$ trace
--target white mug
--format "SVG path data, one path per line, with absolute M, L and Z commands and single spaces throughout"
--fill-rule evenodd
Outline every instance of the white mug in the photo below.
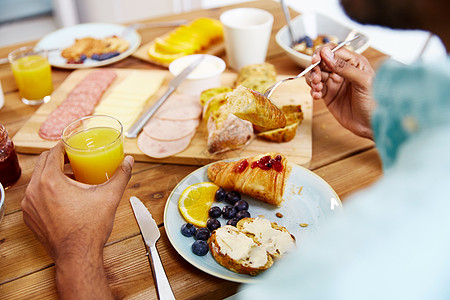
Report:
M 238 8 L 226 11 L 220 15 L 220 19 L 224 28 L 224 37 L 227 56 L 228 66 L 236 70 L 238 70 L 249 64 L 264 63 L 265 61 L 273 23 L 273 15 L 264 10 L 255 8 Z

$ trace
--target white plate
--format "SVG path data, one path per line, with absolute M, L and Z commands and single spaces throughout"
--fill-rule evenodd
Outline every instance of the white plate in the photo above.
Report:
M 330 215 L 341 211 L 342 204 L 337 194 L 323 179 L 307 169 L 294 164 L 286 187 L 283 205 L 279 207 L 261 202 L 244 195 L 241 197 L 249 203 L 249 211 L 252 217 L 262 216 L 287 228 L 296 238 L 297 246 L 301 247 L 304 237 L 317 231 Z M 198 169 L 179 182 L 170 195 L 165 206 L 164 219 L 165 229 L 170 242 L 179 254 L 191 264 L 201 270 L 214 276 L 231 281 L 246 283 L 257 281 L 258 277 L 235 273 L 218 264 L 209 251 L 206 256 L 200 257 L 192 253 L 191 246 L 194 241 L 193 237 L 185 237 L 180 232 L 181 226 L 186 222 L 179 212 L 178 207 L 179 197 L 188 186 L 196 183 L 209 181 L 207 174 L 208 165 Z M 216 202 L 212 205 L 222 207 L 226 204 L 221 202 Z M 226 220 L 218 218 L 222 225 L 226 225 Z M 281 213 L 283 217 L 278 218 L 275 213 Z M 308 224 L 308 227 L 301 227 L 300 224 Z
M 60 50 L 48 52 L 48 58 L 51 65 L 57 67 L 71 69 L 75 69 L 97 67 L 114 63 L 127 57 L 133 53 L 139 46 L 141 42 L 141 36 L 134 30 L 127 31 L 125 36 L 122 36 L 127 26 L 124 26 L 115 24 L 99 23 L 85 23 L 69 27 L 63 28 L 53 32 L 41 39 L 37 45 L 39 47 L 45 49 L 58 49 Z M 98 39 L 113 36 L 114 34 L 128 41 L 130 45 L 128 49 L 119 55 L 106 60 L 100 61 L 90 59 L 86 59 L 83 64 L 70 64 L 66 63 L 66 59 L 61 56 L 61 50 L 74 44 L 75 39 L 90 37 Z

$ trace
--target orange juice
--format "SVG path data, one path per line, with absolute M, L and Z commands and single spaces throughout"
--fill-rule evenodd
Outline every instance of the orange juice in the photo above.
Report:
M 124 157 L 123 146 L 123 137 L 120 131 L 110 127 L 94 127 L 76 133 L 68 138 L 66 142 L 69 147 L 65 148 L 76 180 L 88 184 L 100 184 L 106 181 L 113 175 L 117 168 L 121 163 Z
M 19 91 L 21 97 L 30 100 L 39 100 L 51 94 L 53 90 L 51 75 L 51 68 L 49 63 L 45 57 L 40 55 L 31 55 L 18 58 L 12 63 L 12 69 Z

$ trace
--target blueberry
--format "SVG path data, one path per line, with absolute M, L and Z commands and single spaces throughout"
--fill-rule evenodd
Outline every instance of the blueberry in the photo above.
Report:
M 86 60 L 87 56 L 85 54 L 81 54 L 83 55 L 80 55 L 80 60 L 82 61 Z
M 313 43 L 312 39 L 308 36 L 305 36 L 305 42 L 307 47 L 313 47 Z
M 192 237 L 196 232 L 197 231 L 193 224 L 189 223 L 186 223 L 181 226 L 181 231 L 182 235 L 186 236 L 187 237 Z
M 305 42 L 305 38 L 307 37 L 303 36 L 305 37 L 300 38 L 297 43 L 300 44 L 303 42 Z
M 330 42 L 330 39 L 326 36 L 325 35 L 322 39 L 322 42 L 325 44 Z
M 115 51 L 116 52 L 111 52 L 102 54 L 101 53 L 100 60 L 104 60 L 109 59 L 116 56 L 120 54 L 119 52 Z
M 222 210 L 222 216 L 226 219 L 230 219 L 236 216 L 236 211 L 234 207 L 232 206 L 226 205 L 228 206 L 224 206 Z
M 249 204 L 244 200 L 241 200 L 237 201 L 234 205 L 234 207 L 238 212 L 244 210 L 248 210 L 249 206 Z
M 192 245 L 191 249 L 194 254 L 199 256 L 203 256 L 207 254 L 209 250 L 207 242 L 203 240 L 196 240 Z
M 100 55 L 98 54 L 93 54 L 91 57 L 91 59 L 96 60 L 100 60 Z
M 215 196 L 215 200 L 219 202 L 220 202 L 224 201 L 227 193 L 226 192 L 223 188 L 220 188 L 216 191 Z
M 208 219 L 207 224 L 207 228 L 212 232 L 217 229 L 221 227 L 221 222 L 220 224 L 219 220 L 215 219 Z
M 230 219 L 229 219 L 227 223 L 227 225 L 236 226 L 237 222 L 238 224 L 239 219 L 235 217 Z
M 241 200 L 241 195 L 236 191 L 231 191 L 226 194 L 226 198 L 225 201 L 230 204 L 233 205 L 238 201 Z
M 202 240 L 207 241 L 210 235 L 210 233 L 208 229 L 206 228 L 198 228 L 194 236 L 194 239 L 197 240 Z
M 236 218 L 240 220 L 241 219 L 245 218 L 249 218 L 251 217 L 250 213 L 246 210 L 243 210 L 236 213 Z
M 214 206 L 210 208 L 209 213 L 208 213 L 211 218 L 219 218 L 221 216 L 222 212 L 221 208 L 217 206 Z

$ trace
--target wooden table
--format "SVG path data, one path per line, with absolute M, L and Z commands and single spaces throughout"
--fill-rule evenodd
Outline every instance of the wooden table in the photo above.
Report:
M 170 244 L 164 231 L 163 216 L 164 205 L 171 191 L 180 180 L 198 167 L 192 166 L 167 164 L 141 163 L 137 162 L 133 170 L 133 175 L 117 211 L 113 231 L 104 251 L 106 270 L 109 282 L 116 295 L 121 298 L 157 299 L 155 285 L 143 241 L 128 200 L 130 196 L 135 195 L 142 199 L 152 213 L 160 227 L 161 235 L 158 248 L 164 266 L 175 295 L 177 299 L 199 298 L 210 299 L 220 299 L 236 293 L 238 284 L 213 277 L 197 269 L 184 260 Z M 19 154 L 19 159 L 23 174 L 18 182 L 6 192 L 6 214 L 0 226 L 0 299 L 50 299 L 57 298 L 54 280 L 54 264 L 43 248 L 23 222 L 20 204 L 35 165 L 38 155 Z M 313 152 L 310 169 L 327 181 L 344 201 L 348 195 L 372 183 L 382 174 L 380 160 L 372 142 L 355 136 L 337 123 L 321 101 L 316 101 L 314 105 L 313 118 Z M 191 12 L 154 19 L 154 21 L 173 20 L 182 18 L 189 20 L 202 16 L 218 18 L 221 13 L 231 7 L 259 7 L 274 14 L 274 22 L 267 61 L 275 65 L 280 74 L 297 74 L 301 69 L 288 59 L 275 42 L 274 35 L 285 23 L 279 3 L 268 0 L 262 0 L 225 7 Z M 9 65 L 1 65 L 0 70 L 0 78 L 5 96 L 5 107 L 0 110 L 0 123 L 5 125 L 12 137 L 38 108 L 22 104 Z M 117 68 L 163 69 L 135 58 L 130 57 L 111 66 Z M 168 28 L 140 30 L 144 44 L 168 31 Z M 364 54 L 375 67 L 387 56 L 370 47 Z M 53 80 L 56 88 L 70 74 L 69 70 L 53 68 Z M 0 48 L 0 57 L 4 57 L 19 45 Z

